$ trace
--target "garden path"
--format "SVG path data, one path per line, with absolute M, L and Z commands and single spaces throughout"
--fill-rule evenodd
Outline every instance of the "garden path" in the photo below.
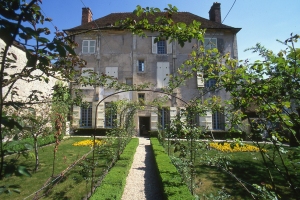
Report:
M 139 145 L 136 150 L 131 168 L 127 177 L 123 195 L 121 200 L 159 200 L 163 199 L 163 195 L 161 189 L 157 171 L 156 169 L 154 157 L 151 147 L 149 139 L 140 137 L 139 140 Z

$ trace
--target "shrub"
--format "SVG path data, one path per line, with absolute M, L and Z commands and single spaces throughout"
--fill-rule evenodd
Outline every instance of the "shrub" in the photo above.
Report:
M 16 141 L 10 141 L 6 143 L 5 142 L 4 148 L 7 152 L 14 153 L 26 150 L 28 150 L 29 147 L 33 147 L 34 143 L 34 139 L 31 137 Z M 55 140 L 54 135 L 50 135 L 46 136 L 38 137 L 38 145 L 39 147 L 47 145 L 55 142 Z
M 101 200 L 112 199 L 121 199 L 126 182 L 126 179 L 129 172 L 129 170 L 132 164 L 134 155 L 139 142 L 138 138 L 133 138 L 127 145 L 124 150 L 122 154 L 121 153 L 120 158 L 106 176 L 99 187 L 97 188 L 95 192 L 90 199 L 92 200 L 96 200 L 101 199 Z
M 158 169 L 161 181 L 163 186 L 164 198 L 170 200 L 184 199 L 186 200 L 191 199 L 195 199 L 190 192 L 187 187 L 182 181 L 181 175 L 178 172 L 176 168 L 172 163 L 169 157 L 165 152 L 163 147 L 159 144 L 159 142 L 157 138 L 151 138 L 151 144 L 155 157 L 156 164 Z

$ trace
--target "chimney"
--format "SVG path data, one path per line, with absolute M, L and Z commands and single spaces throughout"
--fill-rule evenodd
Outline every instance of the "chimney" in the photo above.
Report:
M 92 21 L 92 13 L 90 9 L 91 8 L 85 7 L 83 8 L 82 9 L 82 18 L 81 25 L 87 24 L 88 23 Z
M 212 21 L 219 22 L 217 23 L 222 23 L 221 20 L 221 10 L 220 6 L 221 4 L 217 2 L 214 2 L 210 9 L 209 14 L 209 19 Z

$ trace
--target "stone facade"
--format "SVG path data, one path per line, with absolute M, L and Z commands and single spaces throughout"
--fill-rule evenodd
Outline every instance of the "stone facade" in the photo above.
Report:
M 44 80 L 38 81 L 40 80 L 30 81 L 30 78 L 23 80 L 20 79 L 15 82 L 13 87 L 17 88 L 18 96 L 13 96 L 13 97 L 9 94 L 6 99 L 6 101 L 12 101 L 10 100 L 24 102 L 28 101 L 28 97 L 32 92 L 33 90 L 37 90 L 43 93 L 40 95 L 42 96 L 51 98 L 52 93 L 53 93 L 52 89 L 55 84 L 57 80 L 51 77 L 49 77 L 49 81 L 47 84 Z M 9 52 L 15 54 L 17 58 L 16 63 L 12 64 L 17 68 L 8 68 L 3 71 L 9 75 L 21 72 L 27 64 L 27 60 L 25 51 L 23 47 L 14 43 L 15 44 L 10 47 Z M 42 72 L 38 70 L 34 70 L 32 74 L 34 76 L 42 75 Z M 0 48 L 4 48 L 6 44 L 3 40 L 0 40 Z M 3 93 L 5 96 L 8 91 L 8 87 L 4 87 L 3 89 Z
M 178 67 L 188 58 L 193 46 L 199 42 L 194 40 L 181 47 L 175 42 L 166 42 L 162 53 L 158 43 L 153 42 L 158 33 L 146 32 L 146 37 L 139 37 L 125 30 L 119 30 L 114 28 L 104 27 L 100 23 L 106 23 L 108 18 L 119 14 L 112 14 L 96 20 L 65 31 L 74 38 L 75 42 L 79 44 L 76 51 L 83 59 L 87 61 L 87 67 L 80 70 L 90 69 L 100 74 L 105 74 L 116 77 L 120 83 L 139 84 L 149 82 L 153 85 L 152 90 L 158 91 L 167 85 L 170 73 L 173 76 Z M 82 128 L 95 127 L 95 120 L 97 124 L 97 128 L 105 128 L 105 103 L 125 98 L 136 102 L 141 95 L 147 101 L 152 101 L 156 98 L 165 95 L 151 92 L 128 92 L 114 95 L 104 100 L 99 106 L 96 121 L 95 118 L 96 106 L 101 100 L 114 92 L 113 90 L 99 87 L 86 87 L 81 89 L 83 89 L 86 95 L 85 100 L 91 103 L 91 109 L 92 115 L 88 117 L 88 111 L 79 107 L 74 107 L 73 112 L 73 128 Z M 213 40 L 220 52 L 224 54 L 229 52 L 232 58 L 237 58 L 237 45 L 236 34 L 240 29 L 227 26 L 213 20 L 220 18 L 220 7 L 216 7 L 219 9 L 219 13 L 217 17 L 210 20 L 201 18 L 203 24 L 211 24 L 212 28 L 207 27 L 205 38 Z M 169 96 L 169 101 L 163 106 L 168 107 L 168 116 L 171 120 L 185 105 L 183 101 L 187 102 L 195 97 L 201 97 L 198 87 L 204 87 L 204 83 L 200 83 L 195 72 L 195 77 L 186 81 L 185 85 L 177 89 L 173 94 L 176 98 Z M 158 127 L 157 123 L 161 124 L 163 120 L 163 113 L 158 113 L 153 107 L 137 113 L 135 118 L 137 134 L 142 134 L 144 129 L 155 131 Z M 213 116 L 208 113 L 208 116 L 199 118 L 199 124 L 207 127 L 213 130 Z M 204 98 L 214 95 L 221 96 L 223 100 L 231 97 L 224 90 L 206 94 Z M 87 126 L 83 125 L 82 118 L 91 118 L 92 122 Z M 182 13 L 186 17 L 190 17 L 192 21 L 195 15 L 188 13 Z M 98 25 L 98 29 L 93 29 L 88 27 L 95 27 L 96 22 Z M 201 19 L 197 15 L 195 19 Z M 88 16 L 83 16 L 83 18 L 88 18 Z

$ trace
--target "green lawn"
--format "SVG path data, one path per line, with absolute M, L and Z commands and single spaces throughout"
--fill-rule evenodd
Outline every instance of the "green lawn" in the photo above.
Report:
M 26 159 L 22 157 L 18 158 L 18 163 L 27 167 L 32 175 L 32 177 L 20 176 L 14 176 L 6 178 L 0 182 L 0 186 L 5 185 L 16 185 L 20 186 L 20 194 L 12 192 L 11 194 L 1 194 L 0 199 L 23 199 L 43 187 L 52 174 L 52 166 L 54 145 L 50 145 L 39 149 L 40 166 L 38 172 L 33 173 L 35 162 L 35 158 L 30 158 Z M 90 191 L 91 183 L 91 170 L 88 164 L 91 160 L 91 154 L 85 158 L 85 159 L 63 175 L 59 182 L 54 182 L 55 186 L 52 188 L 48 188 L 38 193 L 38 196 L 45 195 L 42 199 L 80 199 L 86 195 Z M 86 138 L 72 137 L 61 142 L 58 148 L 55 165 L 55 176 L 60 174 L 77 160 L 90 151 L 91 147 L 77 146 L 72 146 L 73 143 L 79 141 L 92 138 Z M 108 163 L 110 162 L 111 158 L 109 151 L 114 151 L 116 148 L 116 144 L 112 144 L 109 149 L 107 145 L 102 146 L 96 154 L 97 166 L 95 172 L 95 176 L 98 177 L 102 174 Z M 13 158 L 16 156 L 10 156 L 5 158 L 6 161 Z M 27 199 L 33 199 L 33 196 Z
M 210 149 L 198 147 L 196 151 L 196 164 L 195 168 L 196 174 L 195 183 L 195 193 L 201 197 L 205 194 L 208 195 L 212 194 L 216 196 L 222 188 L 229 194 L 231 195 L 231 199 L 252 199 L 248 192 L 242 187 L 230 173 L 234 174 L 237 178 L 241 179 L 247 188 L 251 191 L 255 191 L 251 184 L 265 185 L 269 183 L 268 187 L 270 186 L 271 182 L 262 160 L 261 154 L 257 152 L 241 152 L 227 153 L 218 151 L 214 149 Z M 300 161 L 299 157 L 300 151 L 292 148 L 287 147 L 285 148 L 290 152 L 284 155 L 284 160 L 290 170 L 292 178 L 297 184 L 298 188 L 300 185 L 300 179 L 299 175 Z M 292 194 L 286 182 L 276 169 L 268 162 L 271 171 L 276 184 L 277 189 L 282 199 L 296 199 Z M 229 169 L 228 171 L 209 163 L 207 158 L 216 156 L 219 157 L 227 158 Z M 278 156 L 274 156 L 272 148 L 269 144 L 263 147 L 268 150 L 268 154 L 273 158 L 273 155 L 276 164 L 281 171 L 285 171 Z M 288 157 L 294 156 L 297 155 L 298 159 L 295 166 L 290 163 Z M 171 155 L 179 156 L 179 152 L 174 154 L 171 150 Z

